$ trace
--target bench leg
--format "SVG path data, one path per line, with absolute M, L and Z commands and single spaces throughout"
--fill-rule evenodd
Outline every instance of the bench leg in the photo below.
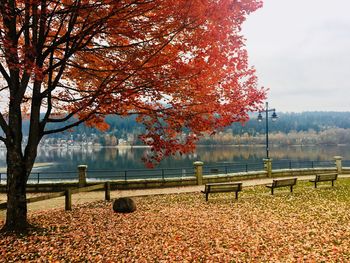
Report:
M 315 183 L 315 188 L 317 188 L 317 182 L 315 180 L 314 185 Z
M 293 186 L 290 186 L 290 192 L 293 192 Z
M 208 201 L 208 197 L 209 193 L 207 191 L 206 196 L 206 201 Z
M 238 191 L 236 191 L 235 194 L 235 198 L 237 201 L 238 197 Z
M 332 187 L 334 187 L 334 180 L 332 180 Z
M 272 186 L 271 191 L 272 196 L 274 193 L 274 188 Z

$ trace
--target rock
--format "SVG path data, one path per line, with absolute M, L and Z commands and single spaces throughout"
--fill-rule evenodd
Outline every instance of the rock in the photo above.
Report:
M 131 213 L 135 211 L 136 209 L 136 205 L 132 198 L 125 197 L 123 198 L 119 198 L 115 200 L 113 204 L 113 208 L 114 212 L 121 213 Z

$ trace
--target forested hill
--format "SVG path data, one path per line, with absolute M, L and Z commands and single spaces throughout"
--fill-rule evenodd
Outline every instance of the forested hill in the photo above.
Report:
M 278 113 L 277 111 L 278 119 L 274 122 L 269 121 L 269 128 L 270 132 L 276 132 L 289 133 L 292 131 L 300 132 L 301 131 L 307 131 L 312 130 L 318 132 L 326 130 L 330 128 L 342 128 L 346 129 L 350 128 L 350 112 L 314 112 L 292 113 Z M 257 121 L 257 115 L 252 115 L 250 120 L 243 126 L 243 128 L 241 124 L 236 123 L 231 126 L 233 133 L 247 133 L 251 135 L 255 135 L 257 133 L 265 133 L 265 119 L 262 123 Z M 265 114 L 262 114 L 264 118 L 265 118 Z
M 310 131 L 318 133 L 327 130 L 334 128 L 350 129 L 350 112 L 314 112 L 292 113 L 281 113 L 277 112 L 278 118 L 276 122 L 269 121 L 269 127 L 270 133 L 278 133 L 276 132 L 287 134 L 291 132 L 306 132 Z M 110 129 L 106 132 L 101 132 L 93 128 L 89 128 L 84 125 L 77 126 L 72 131 L 50 135 L 49 138 L 64 139 L 70 139 L 78 141 L 83 140 L 88 140 L 93 137 L 94 141 L 105 144 L 106 137 L 110 136 L 118 140 L 123 139 L 132 143 L 136 143 L 137 137 L 136 135 L 140 134 L 144 128 L 142 125 L 136 122 L 135 117 L 122 118 L 118 116 L 109 116 L 105 119 L 110 126 Z M 235 136 L 244 135 L 254 136 L 265 133 L 265 120 L 261 122 L 257 122 L 257 114 L 252 114 L 250 119 L 243 127 L 240 123 L 236 123 L 226 129 L 225 131 L 231 133 Z M 28 122 L 24 122 L 24 131 L 28 132 Z M 262 115 L 265 118 L 265 114 Z

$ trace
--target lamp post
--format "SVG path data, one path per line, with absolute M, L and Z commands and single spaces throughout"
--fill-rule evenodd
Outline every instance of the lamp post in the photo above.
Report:
M 265 112 L 266 118 L 265 116 L 266 128 L 265 132 L 266 134 L 266 158 L 269 159 L 269 129 L 268 118 L 268 114 L 269 112 L 273 112 L 271 116 L 271 119 L 273 122 L 277 120 L 278 117 L 276 113 L 274 108 L 270 109 L 268 107 L 268 102 L 266 102 L 265 107 L 266 108 L 262 111 L 259 111 L 259 114 L 257 120 L 260 122 L 262 122 L 263 118 L 261 113 L 264 112 Z

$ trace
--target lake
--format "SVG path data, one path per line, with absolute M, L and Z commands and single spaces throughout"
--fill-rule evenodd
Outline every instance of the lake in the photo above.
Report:
M 43 171 L 50 169 L 50 171 L 76 171 L 77 165 L 84 164 L 88 165 L 88 170 L 115 170 L 138 169 L 144 169 L 145 167 L 141 159 L 145 152 L 149 150 L 148 148 L 133 147 L 115 148 L 49 148 L 41 147 L 38 152 L 37 163 L 50 163 L 50 165 L 39 169 Z M 264 158 L 266 154 L 264 146 L 198 146 L 196 152 L 192 154 L 183 155 L 179 155 L 167 158 L 160 163 L 159 168 L 169 168 L 192 167 L 192 163 L 198 159 L 209 165 L 228 163 L 241 163 L 260 162 Z M 290 146 L 288 147 L 270 147 L 270 158 L 276 161 L 281 160 L 312 161 L 332 161 L 334 156 L 339 155 L 344 157 L 344 160 L 350 160 L 350 146 Z M 5 159 L 7 155 L 3 147 L 0 151 L 0 167 L 6 167 Z

